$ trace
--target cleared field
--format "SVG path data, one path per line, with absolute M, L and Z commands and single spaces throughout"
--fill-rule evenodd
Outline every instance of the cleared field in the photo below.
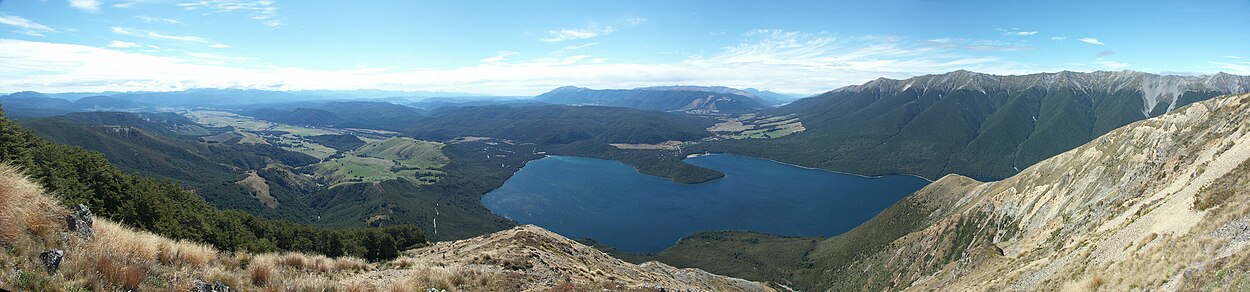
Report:
M 396 161 L 404 167 L 413 168 L 436 168 L 441 167 L 447 163 L 449 159 L 440 151 L 444 144 L 436 142 L 422 141 L 410 138 L 396 137 L 378 142 L 370 143 L 360 147 L 354 153 L 358 155 L 392 160 Z
M 219 111 L 194 111 L 185 115 L 198 123 L 210 126 L 219 127 L 229 126 L 235 128 L 237 134 L 244 136 L 238 143 L 251 144 L 268 144 L 281 147 L 287 150 L 303 153 L 321 159 L 325 159 L 336 153 L 335 149 L 306 140 L 303 136 L 308 136 L 332 134 L 341 134 L 345 132 L 340 130 L 305 127 L 274 123 L 232 113 Z
M 793 115 L 775 116 L 764 116 L 758 117 L 751 115 L 744 115 L 736 118 L 726 119 L 707 130 L 718 133 L 722 138 L 735 139 L 771 139 L 785 136 L 805 130 L 800 120 Z
M 254 131 L 262 131 L 274 126 L 274 124 L 249 117 L 238 115 L 233 113 L 218 111 L 196 111 L 186 114 L 187 117 L 200 124 L 217 127 L 232 126 L 237 130 Z
M 320 177 L 327 178 L 331 184 L 336 185 L 349 183 L 382 181 L 400 178 L 412 178 L 426 184 L 436 182 L 444 173 L 438 169 L 448 164 L 449 159 L 440 151 L 444 144 L 407 138 L 396 137 L 367 144 L 353 151 L 347 152 L 341 157 L 330 159 L 312 166 L 313 172 Z
M 331 130 L 318 128 L 313 128 L 289 125 L 281 124 L 277 124 L 268 130 L 275 131 L 282 131 L 287 132 L 293 135 L 306 136 L 322 135 L 341 134 L 342 131 Z

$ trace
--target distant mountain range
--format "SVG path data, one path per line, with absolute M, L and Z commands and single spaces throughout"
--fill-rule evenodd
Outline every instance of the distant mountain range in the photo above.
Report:
M 903 80 L 879 79 L 860 85 L 841 88 L 770 110 L 769 114 L 797 116 L 807 131 L 773 140 L 742 140 L 707 144 L 704 150 L 723 151 L 775 159 L 791 163 L 863 174 L 910 173 L 935 179 L 946 173 L 957 173 L 983 179 L 1006 177 L 1043 159 L 1073 148 L 1123 125 L 1219 95 L 1250 91 L 1250 77 L 1222 73 L 1204 76 L 1172 76 L 1130 71 L 1082 73 L 1067 72 L 1004 76 L 962 71 L 921 76 Z
M 505 100 L 514 100 L 518 97 L 489 96 L 478 94 L 447 92 L 360 90 L 327 90 L 281 91 L 233 89 L 189 89 L 189 90 L 170 92 L 113 92 L 91 93 L 67 93 L 49 94 L 27 91 L 0 96 L 0 103 L 11 117 L 40 117 L 58 115 L 72 112 L 95 111 L 155 111 L 170 108 L 205 107 L 246 107 L 254 105 L 316 101 L 321 102 L 361 100 L 382 101 L 397 103 L 417 103 L 429 100 L 470 101 L 500 99 Z
M 694 113 L 743 113 L 761 110 L 793 100 L 795 98 L 782 94 L 752 89 L 742 90 L 727 87 L 677 86 L 646 87 L 633 89 L 617 89 L 599 90 L 580 87 L 565 86 L 534 97 L 537 101 L 560 104 L 615 106 L 647 110 Z

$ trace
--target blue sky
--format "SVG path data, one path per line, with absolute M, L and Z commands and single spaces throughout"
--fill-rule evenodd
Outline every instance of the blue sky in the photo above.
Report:
M 881 77 L 898 78 L 963 69 L 998 74 L 1015 74 L 1062 71 L 1135 70 L 1159 73 L 1206 74 L 1220 71 L 1250 75 L 1250 1 L 950 1 L 928 0 L 842 1 L 427 1 L 60 0 L 2 0 L 0 8 L 0 92 L 35 90 L 44 92 L 170 90 L 191 88 L 322 89 L 363 89 L 450 91 L 508 95 L 533 95 L 564 85 L 610 88 L 684 84 L 752 87 L 799 94 L 816 93 Z

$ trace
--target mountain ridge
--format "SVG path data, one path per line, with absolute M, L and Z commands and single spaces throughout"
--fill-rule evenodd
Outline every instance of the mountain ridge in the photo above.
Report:
M 996 75 L 963 70 L 959 70 L 946 73 L 923 75 L 905 79 L 878 78 L 861 85 L 852 85 L 836 89 L 829 92 L 858 92 L 875 89 L 882 92 L 903 91 L 915 86 L 927 90 L 931 88 L 945 90 L 972 89 L 984 92 L 988 89 L 996 89 L 1020 91 L 1035 87 L 1051 89 L 1069 87 L 1087 91 L 1102 91 L 1108 93 L 1120 90 L 1139 90 L 1144 93 L 1143 114 L 1148 115 L 1159 101 L 1169 101 L 1169 110 L 1173 109 L 1176 101 L 1184 91 L 1215 91 L 1229 93 L 1245 92 L 1250 91 L 1250 76 L 1241 76 L 1220 72 L 1214 74 L 1195 76 L 1156 74 L 1131 70 L 1082 72 L 1066 71 L 1017 75 Z
M 560 104 L 613 106 L 656 111 L 681 112 L 701 114 L 716 113 L 742 113 L 756 111 L 766 108 L 769 102 L 760 97 L 748 92 L 727 87 L 673 86 L 645 87 L 630 89 L 594 89 L 570 86 L 564 86 L 534 97 L 537 101 Z
M 803 132 L 774 139 L 746 139 L 713 141 L 689 148 L 696 152 L 725 152 L 773 159 L 787 163 L 867 175 L 907 173 L 935 179 L 952 172 L 988 181 L 1005 178 L 1043 159 L 1073 148 L 1114 129 L 1195 102 L 1230 93 L 1224 90 L 1250 90 L 1250 77 L 1221 74 L 1202 76 L 1158 75 L 1132 71 L 1104 71 L 1089 73 L 1065 72 L 1002 76 L 962 71 L 898 80 L 881 78 L 861 85 L 845 87 L 796 101 L 764 113 L 775 116 L 794 116 L 806 128 Z

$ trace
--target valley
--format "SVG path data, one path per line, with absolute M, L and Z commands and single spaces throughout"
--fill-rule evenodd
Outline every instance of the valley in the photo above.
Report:
M 992 260 L 976 243 L 1007 240 L 1032 227 L 1016 225 L 1018 213 L 966 213 L 972 202 L 956 198 L 980 188 L 1010 183 L 1016 176 L 968 178 L 959 172 L 938 172 L 940 179 L 930 182 L 926 170 L 942 150 L 1008 141 L 1025 141 L 1015 153 L 1027 154 L 1034 140 L 1057 133 L 1043 128 L 1050 121 L 1072 122 L 1072 112 L 1029 109 L 1026 102 L 1069 101 L 1070 95 L 1051 96 L 1053 88 L 1026 85 L 1021 96 L 1003 102 L 985 98 L 997 95 L 947 87 L 992 86 L 975 73 L 956 72 L 907 80 L 878 80 L 860 87 L 835 90 L 842 102 L 852 102 L 866 88 L 892 94 L 908 107 L 929 107 L 917 115 L 896 113 L 897 130 L 797 110 L 827 97 L 818 96 L 751 112 L 661 111 L 591 105 L 497 105 L 449 107 L 420 114 L 407 106 L 378 102 L 339 102 L 295 104 L 278 109 L 266 104 L 230 110 L 200 109 L 176 112 L 83 112 L 18 121 L 46 139 L 97 151 L 120 168 L 184 185 L 213 207 L 322 228 L 420 228 L 423 238 L 437 242 L 466 239 L 533 223 L 587 247 L 636 264 L 652 261 L 799 289 L 890 290 L 911 287 L 875 274 L 856 276 L 850 271 L 917 269 L 914 274 L 899 274 L 917 285 L 965 285 L 958 281 L 925 282 L 925 274 L 962 273 L 945 267 L 958 261 Z M 1209 102 L 1214 94 L 1197 88 L 1172 92 L 1178 111 Z M 943 94 L 917 93 L 879 84 L 923 81 Z M 1176 115 L 1160 112 L 1114 118 L 1131 125 Z M 912 264 L 884 254 L 904 248 L 928 254 Z M 1025 123 L 994 124 L 1011 115 L 997 111 L 1038 111 Z M 1136 95 L 1115 92 L 1111 97 L 1088 95 L 1099 103 L 1129 104 Z M 1082 285 L 1079 278 L 1046 278 L 1048 282 L 1016 282 L 1012 285 Z M 1087 142 L 1079 135 L 1051 141 L 1048 152 Z M 848 115 L 868 115 L 874 105 L 837 107 Z M 1204 208 L 1221 204 L 1235 192 L 1199 200 Z M 970 131 L 969 145 L 936 133 Z M 964 156 L 976 163 L 999 163 L 1001 155 Z M 847 156 L 812 164 L 829 154 L 807 150 L 849 151 Z M 369 111 L 387 112 L 385 119 L 349 119 Z M 1027 173 L 1037 166 L 1020 164 L 1011 169 Z M 1242 86 L 1239 78 L 1228 83 L 1205 88 Z M 855 164 L 876 152 L 873 164 Z M 954 144 L 935 143 L 923 137 L 938 137 Z M 1105 131 L 1094 117 L 1091 131 Z M 908 155 L 936 155 L 908 162 Z M 985 266 L 1010 274 L 1009 266 Z M 970 111 L 969 105 L 985 106 L 986 112 Z M 1024 137 L 1009 132 L 1021 130 L 1034 131 Z M 914 241 L 929 237 L 952 242 Z M 996 230 L 992 235 L 966 226 Z M 946 105 L 961 110 L 942 114 Z M 981 168 L 966 175 L 985 174 Z
M 558 1 L 0 0 L 0 291 L 314 291 L 331 292 L 582 291 L 1250 291 L 1250 51 L 1250 2 L 1246 1 L 950 1 Z

